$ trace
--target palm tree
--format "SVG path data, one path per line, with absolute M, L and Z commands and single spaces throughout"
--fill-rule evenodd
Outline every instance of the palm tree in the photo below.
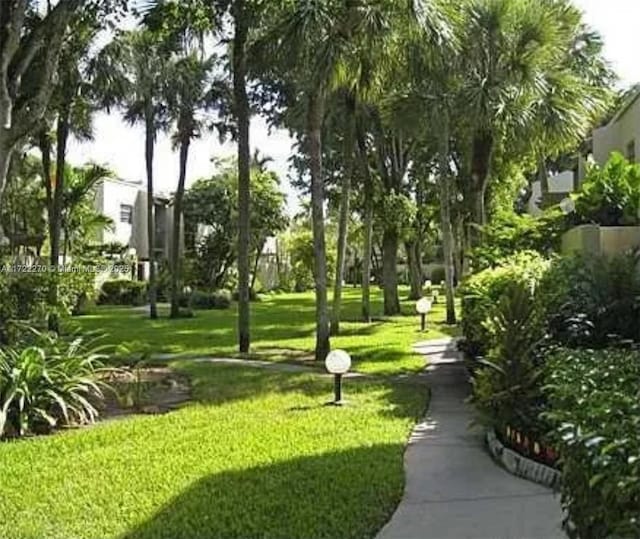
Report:
M 177 189 L 174 196 L 173 211 L 173 228 L 171 250 L 171 305 L 170 316 L 174 318 L 180 316 L 179 301 L 181 292 L 179 286 L 181 278 L 181 248 L 182 204 L 184 195 L 189 149 L 192 139 L 200 137 L 204 119 L 201 112 L 213 105 L 210 76 L 215 58 L 201 59 L 201 53 L 189 52 L 173 60 L 170 65 L 167 92 L 167 99 L 170 115 L 175 124 L 175 132 L 173 136 L 174 145 L 179 148 L 179 175 Z
M 329 320 L 327 293 L 327 266 L 324 215 L 324 182 L 322 158 L 322 130 L 324 122 L 326 102 L 332 76 L 341 56 L 352 37 L 355 9 L 333 0 L 325 2 L 310 2 L 296 0 L 291 7 L 287 6 L 277 15 L 275 24 L 264 40 L 275 42 L 284 77 L 294 81 L 305 105 L 304 139 L 309 160 L 309 171 L 311 183 L 311 204 L 314 256 L 314 270 L 316 301 L 316 336 L 315 359 L 323 362 L 330 349 Z
M 163 94 L 166 78 L 166 64 L 170 55 L 157 33 L 149 30 L 138 30 L 125 33 L 106 47 L 99 56 L 95 66 L 98 85 L 109 90 L 104 97 L 104 102 L 107 107 L 116 103 L 124 108 L 124 119 L 131 124 L 140 124 L 144 126 L 145 142 L 146 198 L 147 220 L 147 236 L 149 267 L 148 286 L 151 319 L 157 318 L 157 288 L 155 250 L 154 158 L 157 133 L 167 128 L 167 109 Z
M 250 244 L 251 232 L 250 228 L 251 196 L 250 114 L 250 107 L 247 92 L 247 44 L 249 28 L 249 7 L 245 0 L 235 0 L 232 4 L 231 9 L 234 25 L 233 47 L 232 54 L 234 109 L 237 124 L 238 178 L 238 257 L 237 261 L 238 273 L 238 345 L 240 353 L 248 353 L 250 346 Z
M 112 225 L 112 220 L 96 212 L 93 206 L 93 194 L 96 186 L 105 179 L 112 177 L 113 173 L 109 170 L 99 165 L 90 165 L 83 167 L 69 167 L 65 174 L 68 180 L 65 186 L 65 191 L 63 195 L 63 213 L 62 217 L 64 233 L 63 260 L 66 264 L 66 258 L 74 243 L 90 239 L 92 234 Z

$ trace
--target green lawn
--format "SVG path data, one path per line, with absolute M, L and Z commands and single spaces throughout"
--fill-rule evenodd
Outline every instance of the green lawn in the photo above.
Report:
M 416 371 L 424 366 L 423 359 L 411 353 L 411 345 L 417 341 L 457 334 L 457 329 L 444 325 L 444 305 L 439 302 L 429 316 L 428 331 L 424 333 L 419 332 L 419 320 L 414 310 L 414 302 L 402 301 L 403 316 L 382 320 L 381 291 L 375 287 L 372 305 L 374 314 L 379 318 L 369 326 L 358 321 L 360 312 L 360 289 L 346 288 L 344 294 L 342 334 L 332 339 L 332 347 L 345 349 L 351 353 L 357 370 L 370 373 L 389 374 L 405 371 Z M 165 317 L 151 322 L 140 309 L 100 307 L 95 314 L 83 316 L 76 319 L 84 330 L 98 330 L 107 333 L 106 342 L 116 344 L 136 342 L 148 343 L 155 352 L 200 355 L 236 356 L 236 310 L 235 305 L 228 311 L 196 311 L 195 318 L 172 320 Z M 278 361 L 311 359 L 314 346 L 314 294 L 309 292 L 301 294 L 267 295 L 263 300 L 252 305 L 252 356 Z
M 379 378 L 348 380 L 345 390 L 351 405 L 341 408 L 322 405 L 331 398 L 332 379 L 314 372 L 300 374 L 268 371 L 255 368 L 206 364 L 184 360 L 173 364 L 191 374 L 197 401 L 178 411 L 159 416 L 145 416 L 106 422 L 95 427 L 27 440 L 0 444 L 0 536 L 4 539 L 88 539 L 321 538 L 372 538 L 393 511 L 403 491 L 403 451 L 411 427 L 425 408 L 427 389 L 416 382 L 387 382 Z M 182 350 L 189 349 L 184 333 L 180 333 Z M 172 340 L 159 333 L 158 339 L 166 343 Z M 207 347 L 202 336 L 196 346 Z M 151 335 L 149 328 L 138 333 Z M 137 334 L 133 327 L 127 335 Z

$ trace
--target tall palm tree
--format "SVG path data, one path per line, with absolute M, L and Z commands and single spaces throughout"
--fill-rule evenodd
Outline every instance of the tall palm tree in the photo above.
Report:
M 173 227 L 171 249 L 171 305 L 170 316 L 174 318 L 180 316 L 179 300 L 181 291 L 179 287 L 181 279 L 181 245 L 182 209 L 190 144 L 194 138 L 200 137 L 204 122 L 203 111 L 212 106 L 214 100 L 211 88 L 211 73 L 215 58 L 202 59 L 198 52 L 191 51 L 173 60 L 169 67 L 169 82 L 167 86 L 167 99 L 170 115 L 175 124 L 175 132 L 173 136 L 174 145 L 179 149 L 179 175 L 177 189 L 174 196 L 173 211 Z
M 144 153 L 146 180 L 147 238 L 149 268 L 148 283 L 150 310 L 150 318 L 157 319 L 157 287 L 155 251 L 154 157 L 157 134 L 168 127 L 167 108 L 163 94 L 166 83 L 166 67 L 169 57 L 169 52 L 158 33 L 150 30 L 137 30 L 124 33 L 102 51 L 98 58 L 95 66 L 98 84 L 110 91 L 105 93 L 104 102 L 107 107 L 114 104 L 124 107 L 124 119 L 131 124 L 142 124 L 144 128 Z
M 238 179 L 238 257 L 237 261 L 238 273 L 238 347 L 240 353 L 248 353 L 250 346 L 250 246 L 251 232 L 250 228 L 251 196 L 250 111 L 250 107 L 247 91 L 247 44 L 250 22 L 249 18 L 251 8 L 245 0 L 234 0 L 230 6 L 234 24 L 232 55 L 234 110 L 237 125 Z

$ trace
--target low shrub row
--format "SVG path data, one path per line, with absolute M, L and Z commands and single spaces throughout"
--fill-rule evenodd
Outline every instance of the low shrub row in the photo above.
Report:
M 232 296 L 230 292 L 226 290 L 210 291 L 205 291 L 197 289 L 183 295 L 180 300 L 180 307 L 187 308 L 189 307 L 198 310 L 226 309 L 230 308 L 232 300 Z
M 147 286 L 145 282 L 122 279 L 110 280 L 103 283 L 98 300 L 99 304 L 114 305 L 129 305 L 136 306 L 143 305 L 147 300 Z

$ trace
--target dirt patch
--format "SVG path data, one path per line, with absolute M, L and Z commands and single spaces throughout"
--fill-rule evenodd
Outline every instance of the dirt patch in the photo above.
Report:
M 104 419 L 140 413 L 145 414 L 158 414 L 165 413 L 180 407 L 191 400 L 191 387 L 188 377 L 180 374 L 167 367 L 134 367 L 126 370 L 122 369 L 107 374 L 103 379 L 112 389 L 104 391 L 105 399 L 100 406 L 100 418 Z

